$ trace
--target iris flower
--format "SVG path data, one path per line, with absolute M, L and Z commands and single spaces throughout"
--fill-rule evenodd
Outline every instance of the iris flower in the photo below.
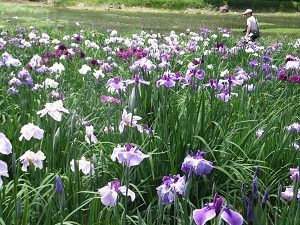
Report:
M 0 133 L 0 153 L 7 155 L 12 153 L 12 147 L 11 143 L 3 133 Z
M 47 159 L 46 158 L 46 157 L 42 151 L 38 151 L 37 153 L 31 152 L 33 151 L 27 150 L 20 158 L 20 160 L 23 165 L 21 170 L 27 172 L 27 168 L 30 164 L 30 163 L 34 165 L 36 167 L 40 169 L 44 168 L 43 167 L 43 160 Z
M 140 116 L 133 116 L 132 113 L 127 113 L 127 112 L 124 108 L 122 116 L 122 120 L 119 125 L 119 130 L 122 134 L 124 130 L 124 126 L 136 127 L 140 130 L 141 128 L 141 132 L 143 132 L 142 127 L 136 123 L 143 118 L 139 117 Z
M 99 189 L 98 191 L 102 197 L 101 196 L 101 201 L 104 205 L 109 206 L 113 206 L 116 204 L 117 200 L 118 193 L 120 192 L 124 195 L 126 196 L 126 187 L 124 186 L 120 186 L 120 182 L 121 181 L 118 180 L 114 181 L 108 182 L 108 185 Z M 135 197 L 135 193 L 129 189 L 127 191 L 127 196 L 130 196 L 132 202 L 134 201 Z
M 112 96 L 107 96 L 103 95 L 102 97 L 101 95 L 101 101 L 104 102 L 114 102 L 118 104 L 120 103 L 120 100 L 118 98 L 110 97 Z
M 234 92 L 229 93 L 229 90 L 227 88 L 224 90 L 225 91 L 221 93 L 216 95 L 216 98 L 221 98 L 224 102 L 228 102 L 232 95 L 233 96 L 238 96 L 238 94 L 236 93 L 232 93 Z
M 197 209 L 193 211 L 193 218 L 196 224 L 199 225 L 203 225 L 208 221 L 214 218 L 220 214 L 221 212 L 221 218 L 229 224 L 232 225 L 242 225 L 243 223 L 243 218 L 239 213 L 232 210 L 230 206 L 229 207 L 225 207 L 224 202 L 222 197 L 218 197 L 217 192 L 214 197 L 214 201 L 212 203 L 208 203 L 205 207 L 201 209 Z
M 86 175 L 91 173 L 93 176 L 94 172 L 94 165 L 90 162 L 86 160 L 84 156 L 81 156 L 83 157 L 79 160 L 75 162 L 79 164 L 78 165 L 79 170 L 80 170 Z M 74 173 L 75 172 L 75 168 L 74 161 L 76 160 L 72 160 L 70 163 L 71 169 Z
M 131 84 L 136 83 L 137 84 L 141 83 L 146 85 L 150 85 L 150 82 L 146 81 L 143 79 L 138 76 L 140 75 L 134 75 L 136 76 L 132 79 L 130 80 L 126 80 L 125 82 L 127 87 L 130 83 Z
M 0 153 L 7 155 L 12 153 L 12 146 L 10 141 L 6 137 L 3 133 L 0 133 Z M 8 171 L 8 167 L 6 163 L 4 161 L 0 160 L 0 187 L 2 186 L 3 182 L 1 178 L 1 176 L 9 177 Z
M 0 160 L 0 187 L 2 186 L 3 182 L 1 176 L 9 177 L 8 171 L 8 167 L 6 163 L 4 161 Z
M 299 175 L 299 167 L 295 168 L 290 168 L 290 172 L 291 174 L 290 178 L 295 181 L 296 180 L 298 179 Z
M 29 123 L 25 125 L 21 128 L 21 136 L 19 138 L 20 142 L 23 138 L 23 136 L 26 140 L 30 140 L 33 137 L 40 140 L 41 139 L 42 139 L 44 134 L 44 130 L 39 128 L 40 127 L 33 125 L 35 124 Z
M 96 143 L 98 143 L 97 137 L 93 134 L 94 128 L 93 130 L 93 126 L 86 126 L 86 131 L 85 140 L 89 143 L 87 144 L 91 144 L 91 142 Z
M 284 192 L 281 192 L 281 197 L 286 200 L 288 201 L 292 201 L 292 200 L 294 197 L 294 188 L 293 186 L 289 188 L 288 189 L 288 186 Z M 300 189 L 298 189 L 297 196 L 298 200 L 300 197 Z
M 195 156 L 192 152 L 185 158 L 183 163 L 182 164 L 181 170 L 182 170 L 186 173 L 190 174 L 190 172 L 196 172 L 194 173 L 198 175 L 201 176 L 208 174 L 212 169 L 214 167 L 212 166 L 212 162 L 208 161 L 203 158 L 204 157 L 206 153 L 199 150 L 198 150 Z
M 261 137 L 264 132 L 264 130 L 262 129 L 258 129 L 256 132 L 257 137 Z
M 162 182 L 163 180 L 163 184 L 158 187 L 157 188 L 157 193 L 161 196 L 163 205 L 164 204 L 168 204 L 174 201 L 174 194 L 175 192 L 180 195 L 184 195 L 184 193 L 186 182 L 186 177 L 184 176 L 182 177 L 181 178 L 179 174 L 178 175 L 174 175 L 164 176 Z
M 164 84 L 166 87 L 170 88 L 174 86 L 175 86 L 176 82 L 174 81 L 174 77 L 170 75 L 172 74 L 169 73 L 164 73 L 163 77 L 159 80 L 157 81 L 156 86 L 159 87 Z
M 136 147 L 132 147 L 132 146 L 129 142 L 127 145 L 122 147 L 119 144 L 116 149 L 115 147 L 111 156 L 111 158 L 114 162 L 117 158 L 120 163 L 125 163 L 127 167 L 135 166 L 140 164 L 142 160 L 149 157 L 150 156 L 143 154 L 140 150 L 139 152 L 137 145 Z
M 41 117 L 47 114 L 49 114 L 53 119 L 57 121 L 61 121 L 62 113 L 62 112 L 69 113 L 69 111 L 63 107 L 63 105 L 62 100 L 59 100 L 52 103 L 46 103 L 44 109 L 37 112 L 37 114 L 41 114 Z

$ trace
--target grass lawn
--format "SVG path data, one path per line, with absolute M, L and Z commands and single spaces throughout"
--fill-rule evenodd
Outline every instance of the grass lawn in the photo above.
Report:
M 0 2 L 0 6 L 1 18 L 0 25 L 4 25 L 16 15 L 19 16 L 18 25 L 29 26 L 35 23 L 39 23 L 39 26 L 46 26 L 56 24 L 70 30 L 76 29 L 76 22 L 91 28 L 99 28 L 99 26 L 104 25 L 108 28 L 114 29 L 128 33 L 140 32 L 142 30 L 164 33 L 168 33 L 171 31 L 182 32 L 187 29 L 196 30 L 200 28 L 215 29 L 219 27 L 235 30 L 237 35 L 243 35 L 242 31 L 245 26 L 246 20 L 241 14 L 241 12 L 230 12 L 225 14 L 221 14 L 215 11 L 190 9 L 186 11 L 177 11 L 140 8 L 131 8 L 117 9 L 113 8 L 107 9 L 103 6 L 95 7 L 70 7 L 66 8 L 58 7 L 52 7 L 48 5 L 39 3 L 27 3 L 21 4 Z M 299 23 L 300 13 L 260 13 L 254 15 L 258 18 L 263 36 L 273 36 L 282 37 L 287 35 L 292 37 L 296 37 L 300 35 Z M 51 21 L 47 21 L 47 18 L 51 18 Z

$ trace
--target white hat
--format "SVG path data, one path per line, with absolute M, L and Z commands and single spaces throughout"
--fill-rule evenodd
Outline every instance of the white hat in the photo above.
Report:
M 251 9 L 247 9 L 243 14 L 244 15 L 248 13 L 252 13 L 252 10 Z

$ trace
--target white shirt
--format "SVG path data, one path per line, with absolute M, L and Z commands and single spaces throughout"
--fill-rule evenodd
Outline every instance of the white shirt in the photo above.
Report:
M 251 17 L 247 18 L 247 26 L 251 25 L 250 26 L 251 28 L 249 29 L 254 30 L 258 30 L 258 23 L 257 18 L 256 20 L 254 16 L 249 16 Z

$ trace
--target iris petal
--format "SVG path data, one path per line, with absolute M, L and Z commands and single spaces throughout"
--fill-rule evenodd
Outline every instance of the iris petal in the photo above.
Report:
M 214 208 L 210 208 L 206 206 L 207 207 L 201 208 L 203 209 L 198 209 L 193 211 L 193 216 L 194 220 L 197 225 L 203 225 L 208 221 L 215 217 L 216 216 L 216 212 L 215 212 Z

